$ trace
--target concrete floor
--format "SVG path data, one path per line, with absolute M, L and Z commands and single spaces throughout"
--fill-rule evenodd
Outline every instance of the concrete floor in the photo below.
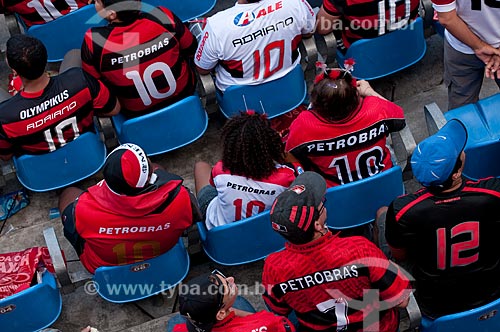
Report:
M 112 304 L 95 295 L 86 294 L 85 282 L 81 282 L 74 292 L 63 296 L 63 309 L 60 317 L 52 326 L 65 332 L 78 331 L 89 324 L 103 331 L 150 331 L 165 331 L 165 323 L 172 308 L 173 300 L 165 296 L 161 305 L 157 299 L 149 299 L 129 304 Z M 408 124 L 417 142 L 428 136 L 424 121 L 423 108 L 426 103 L 437 102 L 441 109 L 446 109 L 446 90 L 442 83 L 442 38 L 436 35 L 427 38 L 428 49 L 424 58 L 417 64 L 397 74 L 371 82 L 375 89 L 390 99 L 393 86 L 395 102 L 403 107 Z M 63 236 L 60 219 L 49 219 L 49 210 L 57 206 L 57 196 L 55 192 L 46 193 L 30 193 L 31 202 L 29 206 L 10 218 L 6 224 L 4 234 L 0 236 L 0 252 L 7 252 L 21 250 L 31 246 L 44 245 L 42 234 L 43 229 L 49 226 L 55 227 L 60 243 L 66 254 L 70 271 L 75 272 L 83 270 L 75 253 Z M 187 186 L 194 190 L 192 169 L 195 161 L 204 160 L 214 163 L 219 159 L 220 153 L 219 131 L 220 123 L 212 118 L 206 133 L 201 139 L 182 149 L 151 158 L 168 170 L 184 177 Z M 236 267 L 222 267 L 210 261 L 205 256 L 193 257 L 188 279 L 216 268 L 236 277 L 236 283 L 247 285 L 248 293 L 244 294 L 258 310 L 265 309 L 260 295 L 261 291 L 255 284 L 261 280 L 263 261 Z M 484 97 L 498 92 L 498 88 L 490 81 L 486 81 L 481 95 Z M 0 191 L 6 193 L 21 187 L 17 180 L 11 180 Z M 3 61 L 0 65 L 0 86 L 6 86 L 6 67 Z M 232 5 L 235 1 L 219 0 L 214 12 Z M 86 187 L 96 183 L 102 177 L 98 175 L 85 181 L 81 186 Z M 417 186 L 414 181 L 408 181 L 406 190 L 413 191 Z M 0 50 L 4 48 L 5 34 L 0 30 Z

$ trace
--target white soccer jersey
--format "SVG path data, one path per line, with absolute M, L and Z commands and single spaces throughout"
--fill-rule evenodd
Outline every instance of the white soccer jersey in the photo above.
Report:
M 313 32 L 315 27 L 315 14 L 306 0 L 263 0 L 256 3 L 240 4 L 218 13 L 208 19 L 195 56 L 195 64 L 201 68 L 209 70 L 215 67 L 216 73 L 216 86 L 223 91 L 230 85 L 246 85 L 257 84 L 282 77 L 292 70 L 300 60 L 298 45 L 301 40 L 301 35 Z
M 275 172 L 269 177 L 259 181 L 236 175 L 230 174 L 227 170 L 223 170 L 222 163 L 220 161 L 213 167 L 212 174 L 212 184 L 217 189 L 218 195 L 210 203 L 207 208 L 205 223 L 208 229 L 253 216 L 266 210 L 270 209 L 275 198 L 291 184 L 295 178 L 294 171 L 292 168 L 277 164 Z
M 458 15 L 468 26 L 471 31 L 477 35 L 480 39 L 496 48 L 500 47 L 500 2 L 497 0 L 489 0 L 485 1 L 481 0 L 432 0 L 434 9 L 438 12 L 448 12 L 455 9 Z M 470 47 L 463 43 L 445 29 L 445 37 L 452 47 L 458 51 L 467 54 L 474 54 L 474 52 Z

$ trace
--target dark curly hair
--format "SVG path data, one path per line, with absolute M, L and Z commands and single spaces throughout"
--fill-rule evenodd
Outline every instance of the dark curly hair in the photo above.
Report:
M 342 73 L 337 79 L 333 79 L 328 76 L 330 70 L 327 68 L 327 72 L 319 82 L 315 83 L 311 95 L 311 100 L 313 108 L 323 119 L 330 121 L 340 121 L 349 117 L 358 107 L 360 101 L 360 97 L 357 89 L 353 81 L 352 75 L 347 71 L 341 71 Z
M 264 115 L 256 113 L 252 110 L 233 117 L 228 120 L 222 129 L 223 152 L 222 161 L 224 169 L 229 170 L 230 174 L 243 176 L 257 180 L 265 178 L 269 176 L 276 170 L 275 163 L 283 163 L 285 158 L 284 150 L 284 146 L 279 135 L 275 130 L 271 128 L 270 122 Z

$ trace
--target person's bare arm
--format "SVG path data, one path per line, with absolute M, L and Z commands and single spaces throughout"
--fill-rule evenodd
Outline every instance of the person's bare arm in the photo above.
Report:
M 196 67 L 197 71 L 201 74 L 199 75 L 206 75 L 210 74 L 210 73 L 213 69 L 214 68 L 207 70 L 208 69 L 204 69 L 196 65 Z
M 367 81 L 363 80 L 359 80 L 358 82 L 357 80 L 357 89 L 361 97 L 374 96 L 378 97 L 385 100 L 387 99 L 385 98 L 374 90 Z
M 475 34 L 470 29 L 464 21 L 457 15 L 456 10 L 453 10 L 448 12 L 438 12 L 439 21 L 452 35 L 473 49 L 477 57 L 483 61 L 486 65 L 490 61 L 493 55 L 500 55 L 500 50 L 493 47 L 482 40 Z
M 333 16 L 326 12 L 323 6 L 322 5 L 317 15 L 316 26 L 316 30 L 320 35 L 324 35 L 329 33 L 333 31 L 335 26 L 337 26 L 340 22 L 340 16 Z

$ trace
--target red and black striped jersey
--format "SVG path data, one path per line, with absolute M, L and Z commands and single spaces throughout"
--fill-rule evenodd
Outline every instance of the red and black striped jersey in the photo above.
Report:
M 500 179 L 492 178 L 475 181 L 465 179 L 460 189 L 446 193 L 432 193 L 427 189 L 422 189 L 414 193 L 397 198 L 390 206 L 386 218 L 386 239 L 391 247 L 406 250 L 408 260 L 414 264 L 412 273 L 416 280 L 416 298 L 423 313 L 432 317 L 464 311 L 483 305 L 500 297 L 500 243 L 497 238 L 500 233 Z
M 58 18 L 68 13 L 76 10 L 88 4 L 88 1 L 84 0 L 0 0 L 0 13 L 17 13 L 27 27 L 46 23 Z
M 83 68 L 93 76 L 101 79 L 115 94 L 128 115 L 149 112 L 153 111 L 193 94 L 195 85 L 194 74 L 187 61 L 193 56 L 197 46 L 195 38 L 178 17 L 166 8 L 159 7 L 147 13 L 141 13 L 139 18 L 132 23 L 128 24 L 111 23 L 105 27 L 97 27 L 89 29 L 85 35 L 82 47 L 82 56 Z
M 341 17 L 342 29 L 342 40 L 343 44 L 338 44 L 342 48 L 348 49 L 352 43 L 360 39 L 366 39 L 373 38 L 403 27 L 418 16 L 419 0 L 324 0 L 323 7 L 328 14 Z
M 391 156 L 386 144 L 386 138 L 390 132 L 398 131 L 405 127 L 404 114 L 402 108 L 392 102 L 376 97 L 366 97 L 361 102 L 360 108 L 349 118 L 341 122 L 330 122 L 323 119 L 315 111 L 304 111 L 295 119 L 291 126 L 286 144 L 286 151 L 292 153 L 299 161 L 306 170 L 314 171 L 322 175 L 327 182 L 328 187 L 351 182 L 372 176 L 392 167 Z
M 389 261 L 375 245 L 365 238 L 357 236 L 342 238 L 330 232 L 308 244 L 296 245 L 286 242 L 285 250 L 269 255 L 265 260 L 263 272 L 264 299 L 268 307 L 277 314 L 287 315 L 294 309 L 300 325 L 300 331 L 376 331 L 393 332 L 398 330 L 399 318 L 395 306 L 404 301 L 410 294 L 410 283 L 408 278 L 395 263 Z
M 16 155 L 29 154 L 39 154 L 53 151 L 71 141 L 86 132 L 95 131 L 93 120 L 94 110 L 96 115 L 110 113 L 116 105 L 116 99 L 110 93 L 103 83 L 83 72 L 81 68 L 72 68 L 55 77 L 51 77 L 47 86 L 42 90 L 36 93 L 29 93 L 22 91 L 0 104 L 0 154 L 7 155 L 12 153 Z

